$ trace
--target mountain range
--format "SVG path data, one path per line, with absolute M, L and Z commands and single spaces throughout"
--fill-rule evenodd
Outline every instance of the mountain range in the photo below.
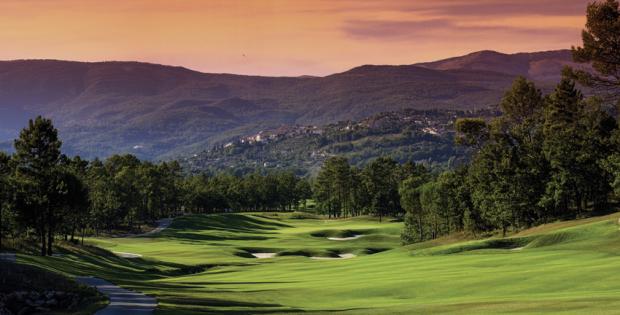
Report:
M 531 53 L 505 54 L 492 51 L 481 51 L 463 56 L 432 62 L 407 65 L 364 65 L 344 72 L 322 77 L 273 77 L 202 73 L 184 68 L 137 62 L 80 62 L 49 60 L 28 60 L 0 61 L 0 149 L 9 149 L 12 140 L 31 116 L 42 115 L 52 118 L 60 131 L 65 152 L 90 158 L 107 156 L 116 153 L 131 153 L 145 159 L 162 159 L 192 154 L 215 144 L 284 124 L 320 125 L 346 120 L 358 120 L 380 112 L 408 109 L 443 109 L 458 110 L 481 109 L 496 106 L 502 95 L 517 75 L 523 75 L 538 83 L 541 88 L 548 90 L 559 80 L 562 66 L 573 65 L 570 50 Z

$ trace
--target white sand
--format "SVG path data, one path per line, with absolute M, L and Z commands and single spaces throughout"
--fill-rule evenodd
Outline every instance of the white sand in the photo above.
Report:
M 518 248 L 513 248 L 510 250 L 515 251 L 519 251 L 524 249 L 524 247 L 516 247 Z
M 357 239 L 363 236 L 363 235 L 359 234 L 361 235 L 356 235 L 349 237 L 330 237 L 326 238 L 329 240 L 338 241 L 345 241 Z
M 131 259 L 135 258 L 139 258 L 143 256 L 140 254 L 131 253 L 121 252 L 112 252 L 115 254 L 120 257 L 125 258 Z
M 252 253 L 253 256 L 259 259 L 272 258 L 276 256 L 276 253 Z
M 311 259 L 320 260 L 335 260 L 344 259 L 348 259 L 356 257 L 356 255 L 351 253 L 344 253 L 346 254 L 341 254 L 337 255 L 340 257 L 315 257 L 317 256 L 310 257 Z

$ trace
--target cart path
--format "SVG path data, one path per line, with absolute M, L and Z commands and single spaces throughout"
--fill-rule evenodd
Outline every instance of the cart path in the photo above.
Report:
M 124 289 L 105 280 L 93 277 L 76 277 L 77 282 L 96 288 L 101 293 L 109 297 L 110 303 L 108 306 L 95 313 L 95 315 L 129 315 L 133 314 L 142 315 L 153 314 L 155 309 L 157 306 L 157 302 L 155 298 L 141 293 Z

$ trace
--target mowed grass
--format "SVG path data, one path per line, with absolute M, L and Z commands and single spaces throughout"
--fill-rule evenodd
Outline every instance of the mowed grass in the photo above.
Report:
M 379 222 L 373 218 L 326 220 L 298 214 L 226 214 L 203 216 L 189 216 L 176 219 L 168 230 L 150 237 L 90 239 L 93 248 L 68 248 L 63 257 L 42 258 L 34 256 L 19 256 L 19 261 L 38 265 L 71 275 L 96 275 L 127 287 L 157 296 L 159 303 L 158 314 L 276 314 L 287 313 L 400 314 L 423 313 L 468 314 L 528 314 L 532 313 L 591 314 L 616 314 L 620 308 L 620 233 L 617 222 L 619 214 L 582 220 L 550 224 L 519 233 L 509 238 L 466 241 L 457 235 L 430 242 L 404 247 L 399 246 L 399 235 L 402 224 L 398 222 Z M 112 256 L 108 251 L 128 252 L 144 255 L 139 259 L 125 259 Z M 345 253 L 353 253 L 358 257 L 336 260 L 314 260 L 307 256 L 335 257 Z M 252 258 L 252 252 L 275 252 L 280 256 L 267 259 Z M 344 237 L 363 233 L 361 238 L 345 241 L 327 240 L 328 236 Z

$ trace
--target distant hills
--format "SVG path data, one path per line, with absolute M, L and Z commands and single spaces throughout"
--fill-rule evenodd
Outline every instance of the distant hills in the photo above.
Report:
M 5 143 L 0 148 L 7 149 L 20 128 L 24 126 L 29 117 L 40 114 L 53 118 L 60 130 L 66 152 L 87 157 L 103 157 L 115 153 L 133 153 L 143 158 L 158 159 L 190 154 L 237 137 L 286 124 L 321 125 L 346 120 L 359 120 L 377 113 L 407 109 L 481 109 L 495 106 L 516 75 L 523 75 L 538 82 L 542 88 L 548 89 L 559 80 L 562 66 L 572 64 L 570 50 L 532 53 L 506 54 L 490 51 L 483 51 L 435 62 L 396 66 L 366 65 L 324 77 L 269 77 L 203 73 L 183 68 L 136 62 L 96 62 L 92 63 L 46 60 L 0 61 L 0 143 Z

